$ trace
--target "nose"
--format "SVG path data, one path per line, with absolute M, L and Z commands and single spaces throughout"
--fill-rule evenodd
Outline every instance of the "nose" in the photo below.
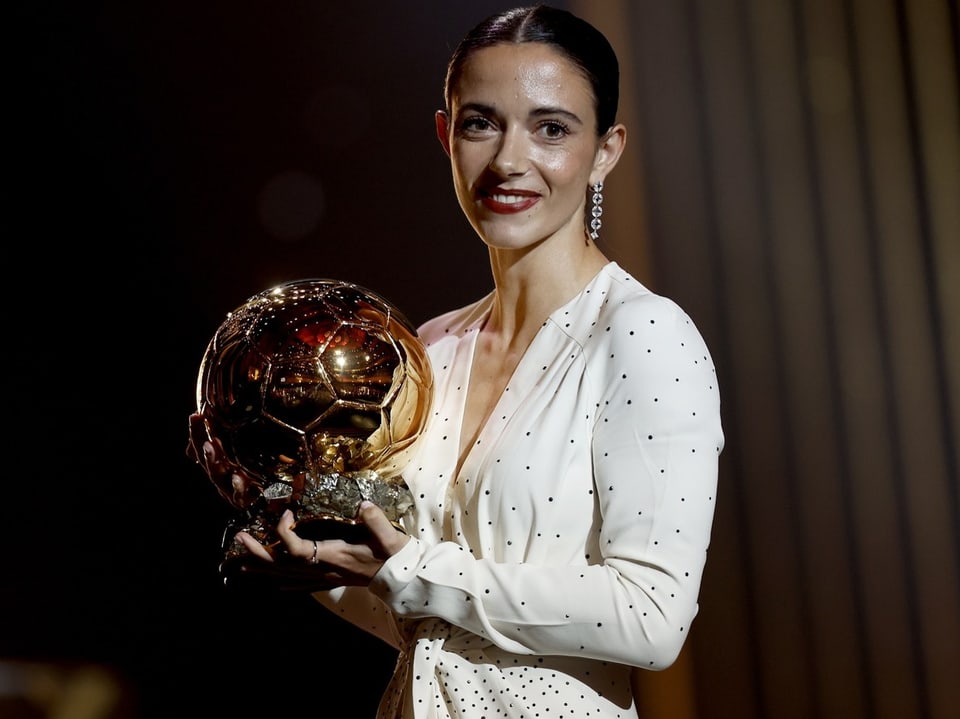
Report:
M 528 161 L 526 144 L 522 128 L 516 127 L 509 129 L 502 134 L 496 151 L 490 162 L 490 168 L 500 175 L 506 176 L 523 174 L 527 168 Z

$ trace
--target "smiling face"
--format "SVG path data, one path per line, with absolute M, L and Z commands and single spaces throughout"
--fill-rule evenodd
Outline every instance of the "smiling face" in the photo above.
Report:
M 620 126 L 598 139 L 595 101 L 590 84 L 573 62 L 545 43 L 497 44 L 474 52 L 466 62 L 458 82 L 451 95 L 450 116 L 438 112 L 438 134 L 451 160 L 456 194 L 467 219 L 488 246 L 501 249 L 526 249 L 546 240 L 585 243 L 584 212 L 588 185 L 601 180 L 615 163 L 623 144 Z

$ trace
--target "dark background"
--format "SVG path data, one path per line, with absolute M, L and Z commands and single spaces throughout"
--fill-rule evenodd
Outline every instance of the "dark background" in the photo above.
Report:
M 392 664 L 392 652 L 299 597 L 238 596 L 223 589 L 216 569 L 227 509 L 203 474 L 184 455 L 197 370 L 206 342 L 229 311 L 267 286 L 298 277 L 337 277 L 375 288 L 418 322 L 489 290 L 486 253 L 460 214 L 433 126 L 448 52 L 471 24 L 506 3 L 350 3 L 287 2 L 283 3 L 176 2 L 158 3 L 36 3 L 12 32 L 23 40 L 7 104 L 9 153 L 5 358 L 8 392 L 7 487 L 2 503 L 6 568 L 0 579 L 0 659 L 100 664 L 115 669 L 135 691 L 141 717 L 165 717 L 200 702 L 248 714 L 254 705 L 282 705 L 288 692 L 372 709 Z

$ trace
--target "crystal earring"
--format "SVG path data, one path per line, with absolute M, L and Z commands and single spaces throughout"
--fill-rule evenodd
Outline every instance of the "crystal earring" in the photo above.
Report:
M 599 231 L 602 225 L 601 216 L 603 211 L 602 208 L 603 197 L 602 193 L 603 187 L 603 182 L 598 182 L 593 185 L 592 203 L 590 227 L 590 238 L 595 241 L 599 239 Z

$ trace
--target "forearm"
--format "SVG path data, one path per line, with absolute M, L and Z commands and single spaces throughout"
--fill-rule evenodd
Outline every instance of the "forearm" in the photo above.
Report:
M 676 658 L 697 609 L 696 597 L 700 571 L 679 578 L 659 567 L 623 561 L 592 565 L 548 567 L 525 564 L 508 564 L 472 559 L 457 545 L 446 542 L 430 548 L 419 542 L 410 542 L 403 552 L 386 563 L 369 588 L 400 616 L 414 618 L 435 616 L 474 633 L 504 649 L 521 654 L 578 655 L 656 669 L 665 668 Z

